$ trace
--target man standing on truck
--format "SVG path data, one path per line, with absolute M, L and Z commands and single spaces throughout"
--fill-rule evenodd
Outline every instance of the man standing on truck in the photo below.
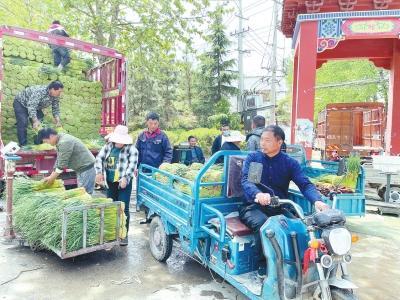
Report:
M 259 185 L 254 184 L 248 180 L 250 164 L 254 162 L 263 164 L 261 183 L 271 189 L 275 195 L 282 199 L 287 199 L 290 180 L 294 182 L 309 202 L 313 203 L 317 210 L 324 210 L 329 208 L 325 203 L 321 201 L 321 195 L 314 186 L 304 174 L 299 163 L 293 158 L 281 151 L 281 146 L 285 138 L 284 132 L 279 126 L 271 125 L 265 128 L 261 136 L 260 142 L 262 151 L 251 153 L 247 156 L 243 166 L 241 183 L 243 188 L 246 202 L 239 210 L 240 220 L 255 232 L 257 247 L 260 247 L 260 241 L 259 230 L 269 217 L 281 213 L 281 209 L 269 206 L 271 199 L 271 191 L 265 190 Z
M 48 177 L 44 178 L 44 181 L 51 185 L 56 180 L 59 175 L 63 173 L 65 169 L 71 169 L 75 171 L 77 175 L 78 187 L 84 187 L 87 193 L 92 194 L 94 190 L 96 173 L 94 166 L 95 164 L 95 158 L 85 145 L 77 138 L 71 135 L 64 133 L 59 133 L 51 128 L 40 129 L 38 136 L 38 140 L 42 143 L 44 142 L 56 147 L 57 154 L 57 158 L 54 171 Z
M 28 120 L 30 119 L 35 130 L 39 129 L 42 120 L 44 116 L 42 109 L 51 106 L 55 124 L 59 128 L 61 125 L 60 116 L 59 99 L 64 87 L 60 81 L 54 81 L 47 85 L 40 85 L 28 87 L 22 91 L 15 97 L 13 105 L 17 124 L 17 134 L 20 147 L 27 145 L 27 132 Z
M 256 151 L 260 149 L 260 141 L 261 135 L 265 127 L 265 119 L 264 117 L 260 115 L 255 115 L 257 116 L 253 117 L 252 124 L 252 131 L 246 136 L 247 146 L 247 151 Z
M 61 71 L 70 61 L 70 56 L 68 48 L 63 47 L 56 45 L 49 45 L 52 50 L 53 57 L 54 61 L 54 66 L 55 66 Z M 60 21 L 56 20 L 54 20 L 48 31 L 49 34 L 59 35 L 60 36 L 69 37 L 69 36 L 62 25 L 61 26 Z
M 159 115 L 153 112 L 147 113 L 146 119 L 147 129 L 142 132 L 138 137 L 136 144 L 136 148 L 139 152 L 138 161 L 138 166 L 142 163 L 158 168 L 163 162 L 171 163 L 172 159 L 172 149 L 169 140 L 167 136 L 164 132 L 160 130 L 159 125 Z

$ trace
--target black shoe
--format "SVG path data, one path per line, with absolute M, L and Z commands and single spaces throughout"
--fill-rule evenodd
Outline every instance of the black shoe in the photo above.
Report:
M 128 237 L 125 238 L 120 240 L 120 246 L 127 246 L 128 244 Z

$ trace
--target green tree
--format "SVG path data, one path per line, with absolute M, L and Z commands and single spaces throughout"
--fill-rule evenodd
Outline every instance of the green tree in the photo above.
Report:
M 178 48 L 186 45 L 191 50 L 191 40 L 197 37 L 200 33 L 198 25 L 204 21 L 204 11 L 209 5 L 209 0 L 140 0 L 136 1 L 128 0 L 63 0 L 59 1 L 41 0 L 0 0 L 0 23 L 18 26 L 45 31 L 53 19 L 59 19 L 72 37 L 117 49 L 128 58 L 128 112 L 130 116 L 130 123 L 136 127 L 142 126 L 145 113 L 151 109 L 157 110 L 169 120 L 167 126 L 176 126 L 180 124 L 176 119 L 189 123 L 193 123 L 193 116 L 190 112 L 190 101 L 195 97 L 196 91 L 193 87 L 192 70 L 191 62 L 186 61 L 185 68 L 181 68 L 181 62 L 176 59 L 176 53 Z M 178 103 L 181 92 L 177 87 L 177 83 L 182 84 L 188 104 Z M 175 118 L 180 113 L 185 113 L 185 118 Z M 101 62 L 105 58 L 99 58 Z
M 60 5 L 57 1 L 47 0 L 32 0 L 28 1 L 24 0 L 0 0 L 0 25 L 4 25 L 15 26 L 34 29 L 42 31 L 46 31 L 53 20 L 48 18 L 51 16 L 55 19 L 61 17 L 62 12 L 60 9 Z
M 197 80 L 198 99 L 193 105 L 195 114 L 199 117 L 200 121 L 205 125 L 209 116 L 216 113 L 229 113 L 229 104 L 228 97 L 237 93 L 237 88 L 232 85 L 232 81 L 236 78 L 236 74 L 232 69 L 235 65 L 235 59 L 227 59 L 230 44 L 231 44 L 225 32 L 225 28 L 223 22 L 224 9 L 219 5 L 214 12 L 210 13 L 210 18 L 212 22 L 210 29 L 210 34 L 204 38 L 209 43 L 211 50 L 200 56 L 200 71 Z

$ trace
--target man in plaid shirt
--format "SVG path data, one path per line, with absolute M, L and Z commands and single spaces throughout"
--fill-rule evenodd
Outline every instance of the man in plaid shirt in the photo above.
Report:
M 15 97 L 13 105 L 17 123 L 17 133 L 19 144 L 24 147 L 27 143 L 27 134 L 28 120 L 30 120 L 35 130 L 39 129 L 44 115 L 42 110 L 47 107 L 51 106 L 56 128 L 61 126 L 60 116 L 59 99 L 64 87 L 60 81 L 54 81 L 47 85 L 41 85 L 28 87 L 22 91 Z

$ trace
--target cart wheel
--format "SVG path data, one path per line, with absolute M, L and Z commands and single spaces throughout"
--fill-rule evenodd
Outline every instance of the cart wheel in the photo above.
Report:
M 31 250 L 34 252 L 38 252 L 42 250 L 43 248 L 42 246 L 36 243 L 30 243 L 29 245 Z
M 166 234 L 165 229 L 160 217 L 156 216 L 152 220 L 150 224 L 150 234 L 149 238 L 150 248 L 152 254 L 154 258 L 161 262 L 165 262 L 171 254 L 172 250 L 173 241 L 171 236 Z

